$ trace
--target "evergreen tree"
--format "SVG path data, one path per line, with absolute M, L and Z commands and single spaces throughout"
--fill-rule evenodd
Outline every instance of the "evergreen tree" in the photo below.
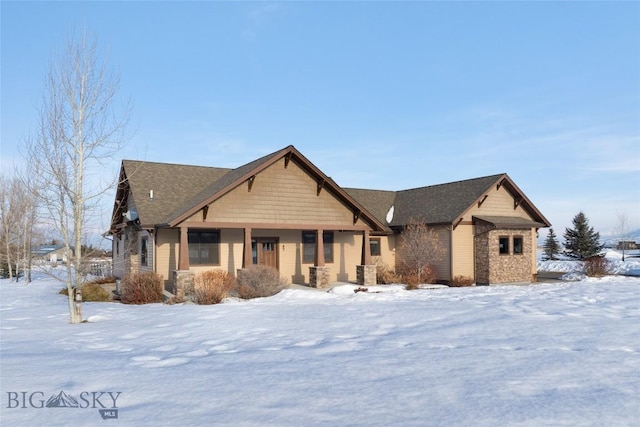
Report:
M 573 219 L 573 229 L 567 228 L 564 234 L 565 242 L 565 246 L 569 256 L 582 260 L 598 255 L 604 246 L 600 244 L 600 237 L 599 233 L 594 231 L 593 227 L 590 227 L 588 220 L 583 212 L 579 212 Z
M 544 256 L 544 260 L 554 260 L 558 259 L 556 255 L 560 252 L 560 245 L 554 231 L 551 227 L 543 245 Z

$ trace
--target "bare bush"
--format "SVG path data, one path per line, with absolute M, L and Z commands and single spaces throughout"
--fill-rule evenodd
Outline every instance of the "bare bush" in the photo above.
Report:
M 403 279 L 385 263 L 384 263 L 380 257 L 375 260 L 376 268 L 376 283 L 381 284 L 386 284 L 401 283 Z
M 440 241 L 438 234 L 434 229 L 429 228 L 426 224 L 418 222 L 412 219 L 403 231 L 401 235 L 401 242 L 399 248 L 399 271 L 405 278 L 405 283 L 410 284 L 415 284 L 410 282 L 416 281 L 419 283 L 433 283 L 435 280 L 435 274 L 434 265 L 441 261 L 445 255 L 446 251 L 444 246 Z
M 474 284 L 474 279 L 470 277 L 466 276 L 459 275 L 454 277 L 453 277 L 449 283 L 450 288 L 451 287 L 464 287 L 473 286 Z
M 409 270 L 402 275 L 402 281 L 405 285 L 405 289 L 410 290 L 414 290 L 419 289 L 419 285 L 424 284 L 435 283 L 436 277 L 435 270 L 430 265 L 425 266 L 421 267 L 421 273 L 419 274 L 413 271 Z
M 126 275 L 122 281 L 122 295 L 121 302 L 127 304 L 142 304 L 162 302 L 162 276 L 153 272 L 138 272 Z
M 241 298 L 248 299 L 263 297 L 268 297 L 276 294 L 288 286 L 288 284 L 285 278 L 280 277 L 278 270 L 272 267 L 261 265 L 253 265 L 242 272 L 238 278 L 238 293 Z
M 588 258 L 584 262 L 584 272 L 587 276 L 592 277 L 601 277 L 610 274 L 610 270 L 611 270 L 609 262 L 607 259 L 601 256 L 596 256 Z
M 236 285 L 235 278 L 230 275 L 226 272 L 221 270 L 210 270 L 195 274 L 193 294 L 195 303 L 204 305 L 217 304 L 221 302 Z

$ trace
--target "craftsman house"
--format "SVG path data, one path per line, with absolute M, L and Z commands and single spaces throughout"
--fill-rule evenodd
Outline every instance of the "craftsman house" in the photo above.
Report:
M 109 233 L 113 236 L 114 275 L 122 276 L 131 271 L 154 271 L 162 275 L 167 289 L 201 271 L 215 268 L 225 270 L 233 274 L 253 264 L 273 265 L 291 283 L 325 287 L 332 282 L 356 281 L 361 284 L 375 284 L 375 259 L 394 267 L 404 226 L 411 221 L 422 221 L 437 232 L 447 251 L 445 259 L 436 266 L 438 280 L 445 283 L 455 276 L 469 276 L 479 284 L 532 282 L 536 274 L 536 231 L 551 225 L 508 176 L 504 174 L 396 192 L 342 188 L 313 164 L 292 145 L 234 169 L 194 166 L 123 160 Z

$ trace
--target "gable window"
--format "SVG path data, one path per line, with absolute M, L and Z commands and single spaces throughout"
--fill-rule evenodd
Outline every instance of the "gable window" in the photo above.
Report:
M 503 236 L 499 238 L 499 254 L 509 254 L 509 237 L 505 236 Z
M 523 254 L 523 237 L 521 236 L 514 236 L 513 239 L 513 253 L 516 254 Z
M 208 230 L 204 231 L 200 230 L 189 230 L 188 233 L 189 255 L 189 263 L 192 265 L 219 265 L 219 246 L 220 238 L 218 230 Z
M 140 261 L 142 266 L 148 266 L 148 238 L 146 237 L 142 237 L 141 242 Z
M 314 231 L 302 231 L 303 253 L 303 263 L 315 263 L 316 245 L 316 237 L 317 233 Z M 329 231 L 323 231 L 323 240 L 325 260 L 326 263 L 333 263 L 333 251 L 334 233 Z
M 381 239 L 377 238 L 373 238 L 371 239 L 370 240 L 370 255 L 373 256 L 381 256 Z

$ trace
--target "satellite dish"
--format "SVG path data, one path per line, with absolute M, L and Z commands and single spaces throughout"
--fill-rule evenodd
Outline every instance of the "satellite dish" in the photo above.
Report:
M 394 213 L 394 205 L 392 205 L 389 210 L 387 214 L 386 215 L 386 219 L 387 223 L 391 223 L 393 219 Z

